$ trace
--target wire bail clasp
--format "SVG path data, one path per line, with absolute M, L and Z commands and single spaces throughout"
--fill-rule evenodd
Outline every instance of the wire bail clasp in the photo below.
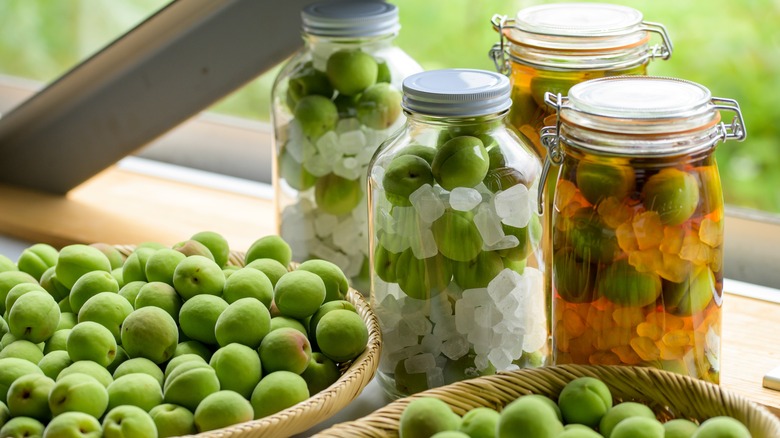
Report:
M 493 27 L 499 34 L 499 42 L 493 45 L 489 52 L 489 56 L 493 61 L 497 72 L 506 75 L 511 71 L 507 46 L 504 31 L 507 27 L 507 25 L 512 23 L 515 21 L 509 18 L 505 15 L 495 14 L 491 19 L 491 23 Z
M 713 97 L 710 101 L 714 104 L 713 108 L 717 110 L 723 110 L 732 111 L 736 114 L 729 125 L 727 125 L 723 122 L 720 123 L 719 128 L 722 140 L 734 139 L 738 141 L 742 141 L 746 138 L 747 133 L 742 113 L 739 105 L 737 101 L 733 99 Z
M 544 191 L 547 186 L 546 180 L 552 164 L 558 166 L 563 163 L 564 155 L 563 151 L 560 147 L 560 133 L 561 119 L 560 117 L 561 109 L 565 107 L 568 99 L 563 97 L 561 93 L 554 94 L 550 92 L 545 92 L 545 103 L 556 109 L 556 122 L 555 126 L 545 126 L 540 131 L 540 140 L 542 145 L 547 149 L 547 153 L 540 178 L 540 182 L 537 197 L 538 213 L 542 215 L 544 210 L 543 201 L 543 197 Z
M 673 45 L 664 24 L 644 21 L 641 24 L 641 29 L 646 31 L 655 33 L 661 36 L 662 40 L 662 44 L 656 44 L 649 49 L 651 59 L 659 58 L 665 60 L 669 59 L 673 51 Z

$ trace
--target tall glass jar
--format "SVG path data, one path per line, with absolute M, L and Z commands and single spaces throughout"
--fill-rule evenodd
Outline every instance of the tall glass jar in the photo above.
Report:
M 541 161 L 505 121 L 511 104 L 509 80 L 501 74 L 479 70 L 451 69 L 425 72 L 410 76 L 403 83 L 403 106 L 407 119 L 405 126 L 379 148 L 369 174 L 369 221 L 371 236 L 371 304 L 379 320 L 383 335 L 383 348 L 379 371 L 381 385 L 393 397 L 403 396 L 456 381 L 511 368 L 544 365 L 548 354 L 548 333 L 540 249 L 541 224 L 534 195 L 541 171 Z
M 397 8 L 392 4 L 376 1 L 317 2 L 302 10 L 304 48 L 288 61 L 277 77 L 272 90 L 272 113 L 275 143 L 274 180 L 278 233 L 290 244 L 294 261 L 300 262 L 313 257 L 329 260 L 342 268 L 354 287 L 361 291 L 368 291 L 368 239 L 366 198 L 364 193 L 368 164 L 379 145 L 403 123 L 400 86 L 404 77 L 421 70 L 421 66 L 393 43 L 399 29 Z
M 672 44 L 663 25 L 644 21 L 642 13 L 636 9 L 620 5 L 593 3 L 556 3 L 530 7 L 519 10 L 514 20 L 498 14 L 491 19 L 494 29 L 500 34 L 500 42 L 494 45 L 491 54 L 499 71 L 510 75 L 513 90 L 512 95 L 513 105 L 509 117 L 510 123 L 531 141 L 537 153 L 543 158 L 546 152 L 539 139 L 539 131 L 544 125 L 544 120 L 554 113 L 544 103 L 545 92 L 566 94 L 573 85 L 583 81 L 610 76 L 647 74 L 648 63 L 655 58 L 668 59 L 672 52 Z M 660 34 L 662 44 L 650 46 L 650 32 Z
M 744 140 L 746 133 L 738 104 L 732 100 L 712 97 L 709 90 L 701 85 L 672 78 L 629 76 L 593 80 L 573 86 L 566 97 L 547 93 L 546 100 L 557 112 L 557 124 L 544 129 L 542 139 L 549 149 L 547 163 L 560 164 L 552 212 L 553 363 L 569 363 L 653 366 L 715 383 L 719 382 L 722 290 L 723 282 L 723 198 L 714 151 L 718 143 L 730 139 Z M 720 109 L 737 113 L 730 125 L 721 122 Z

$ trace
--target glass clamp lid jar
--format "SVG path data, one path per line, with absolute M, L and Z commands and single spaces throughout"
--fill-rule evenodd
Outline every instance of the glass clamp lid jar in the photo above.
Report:
M 272 112 L 275 145 L 274 180 L 278 233 L 290 244 L 294 261 L 301 262 L 313 257 L 331 261 L 340 267 L 358 290 L 367 291 L 368 247 L 367 210 L 365 192 L 368 164 L 379 145 L 403 123 L 400 88 L 404 77 L 421 70 L 420 66 L 393 43 L 399 29 L 397 8 L 393 5 L 377 1 L 316 2 L 302 10 L 304 47 L 287 62 L 277 77 L 272 90 Z
M 544 128 L 541 138 L 549 150 L 545 171 L 551 163 L 560 165 L 552 208 L 553 363 L 569 363 L 653 366 L 715 383 L 719 382 L 723 272 L 723 197 L 714 151 L 720 141 L 745 139 L 746 131 L 739 106 L 735 100 L 714 98 L 706 87 L 684 80 L 657 77 L 626 76 L 593 80 L 573 86 L 567 96 L 546 93 L 546 102 L 557 110 L 556 125 Z M 721 121 L 720 111 L 732 111 L 736 114 L 730 125 Z
M 501 74 L 480 70 L 454 69 L 423 72 L 410 76 L 403 83 L 403 106 L 407 119 L 404 127 L 385 142 L 374 157 L 369 176 L 369 221 L 371 232 L 371 304 L 379 320 L 383 335 L 383 348 L 379 371 L 381 385 L 392 396 L 401 396 L 499 370 L 541 365 L 547 361 L 549 336 L 540 249 L 542 230 L 533 195 L 541 172 L 541 162 L 505 120 L 511 103 L 509 79 Z
M 530 7 L 519 10 L 514 19 L 501 15 L 492 16 L 491 22 L 500 39 L 489 52 L 498 71 L 510 75 L 513 87 L 513 106 L 509 118 L 511 123 L 532 141 L 538 154 L 543 157 L 545 152 L 539 140 L 538 132 L 552 112 L 544 103 L 544 92 L 549 92 L 566 94 L 571 86 L 582 81 L 611 76 L 634 74 L 645 75 L 651 59 L 669 59 L 673 49 L 671 41 L 663 25 L 644 21 L 641 11 L 625 6 L 595 3 L 557 3 Z M 662 40 L 661 44 L 650 45 L 651 33 L 658 34 Z

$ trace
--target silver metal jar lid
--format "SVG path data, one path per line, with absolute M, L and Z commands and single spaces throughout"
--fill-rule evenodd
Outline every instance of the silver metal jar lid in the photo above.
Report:
M 370 37 L 397 33 L 400 28 L 397 8 L 394 4 L 371 0 L 355 1 L 321 2 L 312 4 L 304 8 L 301 13 L 303 24 L 303 31 L 312 35 L 327 37 L 344 38 Z
M 474 117 L 497 113 L 507 110 L 511 105 L 511 86 L 507 77 L 498 73 L 483 70 L 469 69 L 446 69 L 421 72 L 407 77 L 403 83 L 403 89 L 404 95 L 402 105 L 405 110 L 415 113 L 433 116 Z

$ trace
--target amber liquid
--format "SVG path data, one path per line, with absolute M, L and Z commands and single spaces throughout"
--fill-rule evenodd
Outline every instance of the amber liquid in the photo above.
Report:
M 634 163 L 568 154 L 558 179 L 553 216 L 553 363 L 561 363 L 652 366 L 716 383 L 719 379 L 722 285 L 723 204 L 717 167 L 711 154 L 685 163 L 674 162 L 644 167 Z M 602 195 L 595 189 L 608 187 Z M 675 197 L 673 193 L 684 193 L 688 196 Z

